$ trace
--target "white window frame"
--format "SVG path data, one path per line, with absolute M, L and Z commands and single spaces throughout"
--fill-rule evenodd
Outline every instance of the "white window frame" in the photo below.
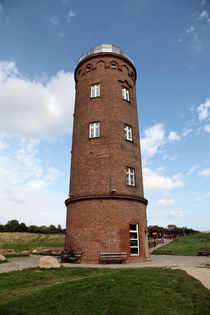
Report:
M 127 140 L 132 142 L 133 140 L 132 131 L 132 127 L 128 125 L 125 124 L 124 127 L 124 138 Z
M 99 97 L 100 95 L 100 83 L 96 83 L 98 84 L 92 84 L 91 87 L 91 98 Z
M 138 228 L 138 224 L 134 223 L 130 223 L 129 228 L 130 245 L 130 255 L 133 256 L 138 256 L 139 254 L 139 237 Z M 136 241 L 137 245 L 131 245 L 131 241 Z M 135 225 L 136 229 L 134 231 L 131 227 L 131 225 Z M 132 249 L 137 249 L 137 253 L 132 253 Z M 136 238 L 135 236 L 133 237 L 134 232 L 136 234 Z M 131 234 L 132 232 L 132 236 L 131 238 Z
M 134 186 L 135 186 L 135 172 L 134 168 L 128 167 L 126 167 L 126 181 L 127 185 Z
M 89 126 L 89 137 L 90 139 L 95 138 L 101 137 L 100 136 L 100 122 L 92 122 L 94 123 L 90 123 Z
M 124 87 L 122 87 L 122 98 L 127 101 L 129 101 L 129 89 Z

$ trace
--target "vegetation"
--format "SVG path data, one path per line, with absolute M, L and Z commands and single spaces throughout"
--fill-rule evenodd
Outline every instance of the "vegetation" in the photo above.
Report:
M 194 256 L 198 254 L 198 250 L 202 247 L 210 247 L 210 233 L 199 233 L 194 235 L 178 237 L 180 238 L 177 242 L 176 240 L 161 248 L 156 250 L 153 254 L 170 254 L 175 255 Z
M 19 223 L 19 221 L 17 220 L 10 220 L 12 221 L 8 221 L 8 223 L 4 225 L 0 224 L 0 232 L 27 232 L 32 233 L 51 234 L 63 234 L 65 233 L 65 229 L 62 229 L 60 224 L 57 228 L 53 225 L 48 226 L 38 226 L 32 225 L 28 226 L 27 227 L 25 223 Z
M 189 235 L 197 233 L 199 233 L 200 232 L 193 229 L 185 227 L 178 227 L 175 225 L 171 224 L 166 227 L 168 228 L 161 227 L 157 225 L 149 226 L 148 227 L 148 231 L 150 236 L 152 237 L 155 232 L 162 235 L 167 235 L 171 234 L 178 235 Z
M 31 269 L 3 274 L 0 275 L 0 315 L 7 314 L 137 314 L 141 313 L 146 314 L 208 314 L 209 310 L 209 290 L 204 287 L 199 281 L 189 276 L 184 271 L 156 268 L 132 269 L 103 269 L 81 268 L 62 268 L 58 270 L 51 270 Z
M 4 232 L 6 233 L 0 233 L 0 248 L 3 249 L 11 249 L 18 253 L 24 250 L 30 250 L 30 249 L 42 246 L 47 247 L 64 247 L 64 240 L 65 236 L 62 234 L 45 234 L 23 233 L 8 233 Z

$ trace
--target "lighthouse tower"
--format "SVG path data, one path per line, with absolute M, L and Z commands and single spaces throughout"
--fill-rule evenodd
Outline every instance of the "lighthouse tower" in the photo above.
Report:
M 144 197 L 141 160 L 135 84 L 136 80 L 136 71 L 134 63 L 130 56 L 118 47 L 111 44 L 101 44 L 94 47 L 81 56 L 76 65 L 75 74 L 76 90 L 71 158 L 71 168 L 69 198 L 65 202 L 67 208 L 66 231 L 66 248 L 70 248 L 83 251 L 82 262 L 99 262 L 100 253 L 127 253 L 128 262 L 135 262 L 147 260 L 149 256 L 148 249 L 146 210 L 147 201 Z

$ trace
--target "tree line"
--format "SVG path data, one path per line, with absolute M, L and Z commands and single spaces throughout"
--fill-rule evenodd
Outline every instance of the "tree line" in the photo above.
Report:
M 19 221 L 17 220 L 9 220 L 6 225 L 0 224 L 0 232 L 23 232 L 32 233 L 51 234 L 65 234 L 65 229 L 62 229 L 61 225 L 58 225 L 57 227 L 53 225 L 46 226 L 42 225 L 44 226 L 29 225 L 28 227 L 25 223 L 19 223 Z
M 183 227 L 178 227 L 175 225 L 171 224 L 166 227 L 168 228 L 157 226 L 159 225 L 148 226 L 148 232 L 151 237 L 155 232 L 162 235 L 167 235 L 171 234 L 178 235 L 188 235 L 198 233 L 200 232 L 191 228 Z

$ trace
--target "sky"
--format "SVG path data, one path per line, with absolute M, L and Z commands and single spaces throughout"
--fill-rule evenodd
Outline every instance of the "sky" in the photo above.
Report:
M 136 85 L 143 168 L 145 198 L 149 201 L 147 209 L 148 225 L 159 225 L 165 227 L 169 224 L 189 227 L 202 231 L 210 230 L 210 0 L 118 0 L 112 1 L 78 0 L 0 0 L 0 225 L 16 219 L 29 225 L 61 225 L 65 228 L 66 212 L 64 202 L 68 195 L 69 186 L 70 158 L 74 104 L 74 71 L 77 60 L 85 51 L 100 43 L 112 43 L 127 52 L 134 60 L 137 72 L 137 80 Z

